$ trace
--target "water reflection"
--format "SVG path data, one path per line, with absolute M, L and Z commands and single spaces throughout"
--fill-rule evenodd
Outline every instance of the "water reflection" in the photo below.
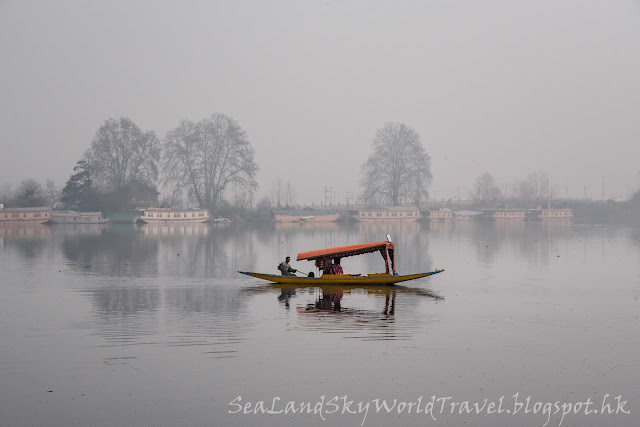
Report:
M 159 307 L 161 300 L 160 290 L 154 287 L 104 287 L 85 292 L 91 296 L 95 311 L 98 315 L 108 319 L 116 317 L 124 318 L 137 315 L 155 310 Z
M 51 236 L 51 228 L 45 225 L 35 223 L 17 224 L 8 223 L 6 224 L 0 224 L 0 247 L 7 248 L 14 248 L 26 259 L 33 259 L 39 257 L 42 253 Z
M 432 319 L 429 315 L 417 314 L 421 302 L 435 302 L 445 299 L 429 289 L 400 286 L 377 286 L 355 287 L 325 285 L 321 286 L 270 284 L 253 288 L 246 289 L 246 293 L 271 293 L 275 295 L 278 302 L 285 310 L 290 310 L 291 306 L 295 306 L 298 325 L 304 329 L 320 332 L 342 334 L 346 338 L 354 338 L 362 340 L 393 340 L 410 338 L 415 331 L 422 330 Z M 395 315 L 398 310 L 403 311 L 414 320 L 410 323 L 397 322 Z
M 243 265 L 256 259 L 255 239 L 253 237 L 254 230 L 250 228 L 232 225 L 216 224 L 192 224 L 181 226 L 173 226 L 168 229 L 144 226 L 143 230 L 146 238 L 161 242 L 161 249 L 159 254 L 160 274 L 181 277 L 220 278 L 234 276 L 238 270 L 237 266 L 242 263 Z
M 251 235 L 256 231 L 246 227 L 236 228 L 231 226 L 219 227 L 215 224 L 143 225 L 116 224 L 108 226 L 62 231 L 62 253 L 74 269 L 100 275 L 120 277 L 143 277 L 172 276 L 209 278 L 232 277 L 238 269 L 237 264 L 252 262 L 256 259 L 255 239 Z
M 289 223 L 274 223 L 274 229 L 280 231 L 308 231 L 315 230 L 336 231 L 340 228 L 339 224 L 335 222 L 293 222 Z
M 472 247 L 478 260 L 487 266 L 495 263 L 499 257 L 505 254 L 514 254 L 519 259 L 538 265 L 548 265 L 553 258 L 557 257 L 559 243 L 565 244 L 576 237 L 576 227 L 571 222 L 563 221 L 541 221 L 501 220 L 499 221 L 432 221 L 429 227 L 431 236 L 450 242 L 457 242 L 459 246 L 467 246 Z M 592 235 L 593 229 L 587 231 Z
M 157 239 L 148 239 L 140 238 L 141 234 L 139 227 L 132 225 L 116 225 L 111 227 L 95 228 L 74 233 L 65 233 L 62 244 L 63 254 L 74 269 L 110 276 L 125 277 L 139 277 L 145 275 L 156 275 L 158 270 L 157 261 L 157 256 L 159 244 Z
M 100 347 L 120 347 L 124 346 L 139 347 L 197 347 L 203 353 L 215 358 L 236 357 L 238 350 L 238 345 L 246 340 L 245 335 L 251 328 L 251 324 L 241 317 L 245 307 L 245 301 L 238 297 L 238 289 L 223 286 L 197 285 L 162 288 L 158 286 L 104 286 L 94 289 L 80 291 L 91 299 L 93 307 L 91 318 L 77 326 L 88 329 L 105 341 Z

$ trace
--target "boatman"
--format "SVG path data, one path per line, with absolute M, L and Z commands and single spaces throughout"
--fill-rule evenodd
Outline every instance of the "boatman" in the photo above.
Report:
M 283 276 L 294 276 L 297 271 L 297 270 L 292 268 L 289 263 L 290 262 L 290 258 L 288 255 L 283 263 L 282 261 L 278 266 L 278 268 Z

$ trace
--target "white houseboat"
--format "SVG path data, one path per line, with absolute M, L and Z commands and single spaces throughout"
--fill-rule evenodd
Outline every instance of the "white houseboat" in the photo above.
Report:
M 51 223 L 58 224 L 101 224 L 111 221 L 106 217 L 100 212 L 87 212 L 65 211 L 53 211 L 51 214 Z
M 447 208 L 442 208 L 440 209 L 434 210 L 430 210 L 429 213 L 429 220 L 452 220 L 453 218 L 453 211 Z
M 157 223 L 186 223 L 205 222 L 209 220 L 209 211 L 206 209 L 184 209 L 162 208 L 139 208 L 140 215 L 136 222 L 141 224 L 150 223 L 150 224 Z
M 482 218 L 486 219 L 490 219 L 498 221 L 507 220 L 522 220 L 526 219 L 527 215 L 527 211 L 523 209 L 482 209 Z
M 50 220 L 51 216 L 51 208 L 47 207 L 23 207 L 19 208 L 0 208 L 0 223 L 9 222 L 37 222 L 42 223 Z
M 416 221 L 422 218 L 420 210 L 416 207 L 411 206 L 409 207 L 399 207 L 375 208 L 359 210 L 355 217 L 359 221 L 365 222 L 380 221 Z
M 571 219 L 573 216 L 573 210 L 568 208 L 552 209 L 554 208 L 549 208 L 545 209 L 540 209 L 538 215 L 540 219 Z

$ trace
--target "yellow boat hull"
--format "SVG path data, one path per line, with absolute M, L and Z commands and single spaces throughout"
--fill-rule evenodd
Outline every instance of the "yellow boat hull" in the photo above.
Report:
M 422 278 L 443 272 L 443 269 L 430 272 L 406 275 L 394 275 L 386 273 L 375 274 L 371 274 L 364 276 L 343 274 L 345 275 L 337 275 L 325 274 L 320 277 L 307 277 L 287 276 L 238 271 L 239 273 L 275 283 L 284 284 L 324 285 L 329 284 L 354 286 L 355 285 L 363 286 L 374 285 L 390 285 L 401 282 Z

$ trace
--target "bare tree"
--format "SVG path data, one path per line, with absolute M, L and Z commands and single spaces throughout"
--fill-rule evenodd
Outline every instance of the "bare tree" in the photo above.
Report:
M 245 189 L 244 186 L 236 184 L 234 181 L 231 185 L 231 204 L 234 209 L 243 211 L 248 209 L 252 206 L 254 198 L 254 191 Z
M 286 185 L 281 178 L 277 178 L 272 185 L 272 204 L 277 207 L 290 207 L 295 204 L 296 194 L 295 188 L 290 181 L 286 181 Z
M 361 182 L 364 202 L 370 205 L 376 205 L 391 204 L 395 206 L 406 203 L 413 203 L 419 206 L 420 202 L 428 198 L 428 188 L 432 179 L 430 168 L 430 157 L 426 152 L 416 131 L 402 123 L 387 122 L 377 133 L 372 145 L 373 152 L 362 167 L 362 176 Z
M 520 200 L 527 201 L 540 202 L 547 201 L 553 198 L 554 194 L 553 188 L 550 177 L 547 173 L 540 171 L 536 171 L 529 174 L 525 180 L 520 182 L 518 188 L 518 197 Z
M 158 175 L 158 164 L 160 157 L 160 142 L 153 131 L 143 132 L 130 118 L 122 117 L 118 120 L 110 118 L 98 129 L 89 150 L 85 153 L 85 158 L 90 167 L 94 184 L 99 188 L 116 191 L 122 189 L 133 181 L 137 180 L 149 185 L 154 185 Z
M 165 183 L 178 192 L 186 190 L 191 198 L 197 201 L 200 207 L 214 210 L 222 198 L 224 192 L 232 182 L 239 188 L 249 192 L 255 191 L 258 185 L 255 179 L 258 167 L 254 160 L 254 152 L 244 132 L 234 120 L 222 114 L 217 113 L 197 123 L 185 119 L 174 129 L 167 133 L 164 144 L 163 170 Z
M 165 208 L 181 208 L 184 204 L 182 198 L 179 194 L 172 193 L 170 194 L 165 194 L 160 202 L 160 207 Z
M 6 183 L 4 183 L 0 188 L 0 203 L 5 205 L 11 200 L 12 196 L 12 188 L 10 184 Z
M 46 196 L 42 185 L 33 179 L 24 179 L 18 187 L 15 194 L 13 204 L 20 207 L 40 207 L 46 205 Z
M 271 208 L 271 201 L 269 197 L 265 196 L 264 196 L 257 202 L 256 209 L 260 211 L 262 211 L 267 210 Z
M 273 205 L 279 208 L 283 205 L 285 198 L 285 192 L 284 185 L 281 178 L 277 178 L 277 179 L 272 185 L 272 197 Z
M 287 207 L 288 206 L 292 206 L 295 204 L 296 192 L 294 187 L 291 183 L 290 181 L 287 181 L 285 192 L 285 198 Z
M 492 175 L 488 173 L 484 173 L 476 178 L 476 179 L 473 191 L 471 195 L 473 200 L 483 202 L 494 201 L 500 198 L 500 188 L 496 185 L 495 180 Z
M 55 208 L 60 200 L 61 196 L 61 189 L 57 186 L 55 184 L 54 180 L 48 179 L 47 178 L 45 186 L 45 192 L 52 210 Z

